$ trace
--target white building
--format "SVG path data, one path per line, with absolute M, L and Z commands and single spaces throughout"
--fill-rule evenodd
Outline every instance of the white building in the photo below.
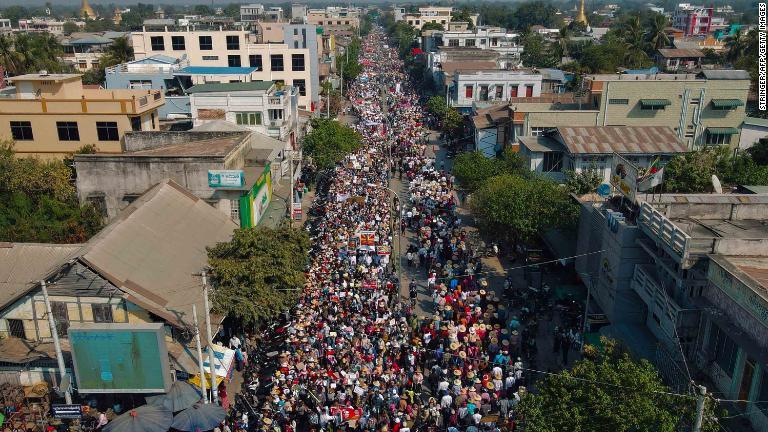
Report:
M 541 95 L 542 89 L 542 74 L 528 70 L 457 70 L 453 74 L 452 91 L 450 97 L 451 105 L 458 108 L 470 108 L 476 103 L 498 102 L 521 97 L 537 97 Z
M 0 32 L 8 32 L 12 31 L 12 27 L 11 20 L 6 18 L 2 18 L 4 19 L 0 19 Z
M 308 9 L 306 5 L 298 4 L 291 4 L 291 20 L 294 22 L 306 22 L 307 13 Z
M 751 147 L 762 138 L 768 137 L 768 119 L 757 118 L 753 117 L 746 117 L 741 128 L 741 134 L 739 138 L 739 150 L 745 150 Z
M 255 22 L 265 15 L 265 7 L 261 4 L 247 4 L 240 6 L 240 20 L 243 22 Z
M 208 122 L 217 121 L 224 121 L 243 126 L 262 134 L 287 142 L 293 142 L 297 116 L 297 107 L 293 105 L 291 87 L 280 88 L 273 82 L 250 82 L 246 83 L 225 83 L 203 84 L 195 86 L 186 91 L 190 96 L 191 115 L 196 128 Z
M 564 181 L 565 171 L 570 170 L 578 173 L 588 170 L 596 170 L 606 183 L 610 180 L 613 154 L 617 153 L 625 157 L 637 167 L 646 167 L 658 158 L 664 163 L 675 155 L 687 152 L 687 147 L 670 127 L 642 126 L 594 126 L 590 127 L 559 127 L 538 136 L 528 136 L 518 137 L 521 155 L 529 165 L 530 170 L 550 177 L 557 181 Z
M 453 7 L 447 7 L 429 6 L 427 7 L 420 7 L 418 14 L 402 14 L 402 21 L 405 21 L 418 30 L 420 30 L 424 24 L 431 23 L 441 24 L 445 28 L 452 20 Z M 469 17 L 475 27 L 480 14 L 473 14 Z M 400 15 L 397 13 L 396 17 Z
M 517 43 L 518 34 L 509 32 L 505 28 L 480 26 L 470 30 L 467 29 L 461 30 L 450 28 L 443 31 L 433 31 L 430 35 L 424 37 L 424 44 L 423 49 L 428 52 L 435 51 L 440 48 L 449 47 L 460 47 L 477 48 L 491 50 L 497 52 L 506 58 L 519 60 L 523 50 L 523 46 Z

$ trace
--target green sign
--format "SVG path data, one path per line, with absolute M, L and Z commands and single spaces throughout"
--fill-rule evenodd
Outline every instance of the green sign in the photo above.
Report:
M 131 324 L 97 323 L 72 323 L 68 333 L 77 381 L 78 393 L 166 393 L 170 388 L 170 368 L 163 323 Z
M 245 184 L 245 178 L 243 170 L 208 170 L 208 183 L 210 188 L 243 188 Z

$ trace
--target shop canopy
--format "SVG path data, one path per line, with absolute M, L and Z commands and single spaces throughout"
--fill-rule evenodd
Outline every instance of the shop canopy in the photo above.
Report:
M 641 99 L 640 102 L 641 106 L 645 108 L 647 107 L 654 108 L 664 107 L 670 105 L 671 105 L 671 101 L 667 99 Z
M 744 102 L 738 99 L 712 99 L 712 107 L 719 109 L 733 109 L 744 105 Z

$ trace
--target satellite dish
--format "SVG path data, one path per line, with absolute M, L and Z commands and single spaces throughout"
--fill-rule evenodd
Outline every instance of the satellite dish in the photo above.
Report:
M 597 193 L 602 197 L 606 197 L 610 194 L 611 190 L 611 185 L 606 183 L 601 183 L 597 188 Z
M 711 178 L 711 181 L 715 192 L 722 195 L 723 191 L 722 186 L 720 181 L 718 177 L 717 176 L 713 174 Z

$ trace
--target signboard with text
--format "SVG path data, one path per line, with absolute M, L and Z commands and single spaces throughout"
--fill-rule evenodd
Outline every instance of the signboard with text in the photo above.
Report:
M 53 404 L 51 407 L 53 417 L 56 419 L 81 419 L 83 416 L 82 407 L 78 404 Z
M 618 154 L 614 154 L 611 168 L 610 181 L 613 186 L 617 188 L 620 193 L 629 199 L 634 202 L 637 189 L 638 168 L 625 158 Z
M 208 170 L 208 183 L 210 188 L 241 188 L 245 186 L 245 178 L 243 170 Z

